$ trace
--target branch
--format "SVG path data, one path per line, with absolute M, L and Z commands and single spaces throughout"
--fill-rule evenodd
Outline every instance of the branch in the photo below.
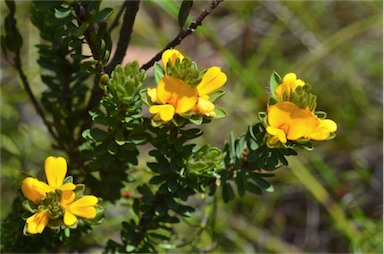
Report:
M 22 45 L 22 39 L 20 34 L 16 26 L 17 22 L 15 18 L 15 5 L 13 1 L 8 1 L 8 7 L 10 12 L 6 19 L 7 25 L 10 31 L 5 32 L 11 34 L 17 38 L 17 36 L 20 36 L 20 43 L 15 42 L 15 46 L 12 48 L 8 48 L 8 50 L 14 52 L 13 60 L 14 60 L 13 66 L 14 66 L 18 73 L 24 88 L 34 107 L 36 111 L 41 118 L 50 133 L 57 143 L 58 146 L 62 148 L 61 144 L 57 135 L 54 131 L 51 125 L 46 118 L 43 109 L 34 95 L 32 91 L 31 87 L 25 74 L 22 68 L 20 53 L 20 49 Z M 3 47 L 7 48 L 7 44 Z M 5 49 L 5 56 L 7 51 Z
M 121 8 L 118 13 L 116 17 L 108 29 L 109 34 L 110 33 L 119 25 L 119 21 L 124 10 L 127 6 L 127 1 L 123 1 L 125 2 L 122 4 Z
M 148 62 L 140 68 L 146 70 L 153 66 L 153 64 L 157 61 L 161 59 L 161 54 L 162 56 L 163 52 L 180 44 L 182 40 L 195 31 L 197 27 L 202 25 L 202 21 L 224 0 L 212 0 L 212 1 L 207 9 L 203 9 L 203 10 L 198 17 L 193 20 L 187 29 L 183 29 L 172 41 L 167 44 L 165 48 L 158 53 Z
M 139 9 L 140 0 L 125 0 L 122 10 L 125 6 L 125 12 L 122 26 L 121 26 L 119 39 L 118 41 L 116 50 L 112 59 L 109 64 L 105 68 L 105 73 L 110 74 L 117 64 L 120 64 L 124 58 L 128 47 L 131 36 L 136 15 Z

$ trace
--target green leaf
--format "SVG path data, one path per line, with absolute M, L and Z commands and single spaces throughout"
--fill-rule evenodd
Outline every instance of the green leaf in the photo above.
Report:
M 246 182 L 246 185 L 245 186 L 247 190 L 257 195 L 261 195 L 262 194 L 262 190 L 256 185 L 250 182 Z
M 220 89 L 218 90 L 217 90 L 213 92 L 210 94 L 209 95 L 209 99 L 212 103 L 213 102 L 217 100 L 222 97 L 225 93 L 225 91 L 221 89 Z
M 156 83 L 158 84 L 162 77 L 163 78 L 164 76 L 164 72 L 163 68 L 159 63 L 155 62 L 154 67 L 154 72 Z
M 112 142 L 109 142 L 107 149 L 110 154 L 115 155 L 119 152 L 119 145 L 117 145 L 115 141 L 110 141 Z
M 185 22 L 187 19 L 189 15 L 191 9 L 193 5 L 193 0 L 183 0 L 183 1 L 180 8 L 178 16 L 178 23 L 181 30 L 183 29 Z
M 226 204 L 227 203 L 233 199 L 235 195 L 234 196 L 234 192 L 230 184 L 226 183 L 228 184 L 224 184 L 222 188 L 222 192 L 223 200 Z
M 91 22 L 93 23 L 97 23 L 102 22 L 108 19 L 108 17 L 112 14 L 113 10 L 112 8 L 106 8 L 104 9 L 99 12 L 94 16 L 92 17 Z
M 118 128 L 115 133 L 115 140 L 118 145 L 124 145 L 125 143 L 125 138 L 123 130 L 120 128 Z
M 96 140 L 97 141 L 101 141 L 105 140 L 108 136 L 108 133 L 100 129 L 96 128 L 95 128 L 91 130 L 89 134 L 93 137 L 92 138 Z
M 275 93 L 276 88 L 282 83 L 282 79 L 277 72 L 273 72 L 270 78 L 270 90 L 271 94 L 274 99 L 278 100 L 278 98 Z
M 193 124 L 197 125 L 201 125 L 203 121 L 203 119 L 202 115 L 191 115 L 193 116 L 189 117 L 189 121 Z
M 69 183 L 73 183 L 73 177 L 72 176 L 68 176 L 64 179 L 63 184 Z
M 60 8 L 63 10 L 60 10 L 56 8 L 55 9 L 55 16 L 57 19 L 61 19 L 66 18 L 69 14 L 70 16 L 71 10 L 72 9 L 68 9 Z
M 72 35 L 76 37 L 78 37 L 84 34 L 88 27 L 89 27 L 89 23 L 87 22 L 83 22 L 73 33 Z
M 265 180 L 260 177 L 256 177 L 258 178 L 254 178 L 255 182 L 262 188 L 265 189 L 269 189 L 271 186 L 271 184 Z
M 168 185 L 168 189 L 170 193 L 174 193 L 178 190 L 179 186 L 177 180 L 175 179 L 169 179 L 167 183 Z
M 216 106 L 215 107 L 215 112 L 216 114 L 215 119 L 218 119 L 226 117 L 228 114 L 226 110 L 220 107 Z

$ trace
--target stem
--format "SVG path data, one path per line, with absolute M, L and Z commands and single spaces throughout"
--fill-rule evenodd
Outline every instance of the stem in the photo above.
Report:
M 28 95 L 36 111 L 43 121 L 49 132 L 55 140 L 56 141 L 58 146 L 62 148 L 61 144 L 57 135 L 54 131 L 44 115 L 44 112 L 33 93 L 31 89 L 30 85 L 26 76 L 22 69 L 22 66 L 20 56 L 20 52 L 17 52 L 14 57 L 14 62 L 15 60 L 14 66 L 17 70 L 18 72 L 24 88 Z
M 167 44 L 165 48 L 158 53 L 148 62 L 141 67 L 141 69 L 147 70 L 148 69 L 153 66 L 153 65 L 156 61 L 160 60 L 163 53 L 163 52 L 180 44 L 182 40 L 186 38 L 186 37 L 194 32 L 197 28 L 197 27 L 202 25 L 202 21 L 224 0 L 212 0 L 208 8 L 204 9 L 203 10 L 199 15 L 199 16 L 192 21 L 188 28 L 182 30 L 172 41 Z
M 136 15 L 139 9 L 140 1 L 125 0 L 123 7 L 125 7 L 125 12 L 124 16 L 123 23 L 120 30 L 120 34 L 115 53 L 112 59 L 109 64 L 105 68 L 105 73 L 110 74 L 117 64 L 120 64 L 124 58 L 130 41 L 131 36 Z

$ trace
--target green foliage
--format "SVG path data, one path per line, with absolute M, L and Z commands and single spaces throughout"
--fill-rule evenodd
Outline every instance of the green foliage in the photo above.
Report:
M 313 86 L 322 101 L 329 96 L 331 102 L 325 108 L 331 107 L 337 93 L 329 93 L 328 88 L 343 87 L 317 80 L 325 76 L 340 82 L 353 71 L 349 68 L 340 68 L 337 77 L 323 70 L 314 70 L 315 62 L 332 50 L 332 41 L 320 45 L 322 50 L 311 48 L 316 54 L 302 56 L 295 38 L 309 33 L 290 35 L 292 29 L 285 31 L 284 25 L 300 15 L 307 18 L 325 12 L 317 9 L 294 13 L 289 19 L 268 3 L 260 3 L 253 9 L 229 1 L 214 23 L 218 30 L 213 30 L 208 24 L 197 34 L 212 45 L 228 66 L 229 83 L 225 90 L 231 90 L 229 100 L 223 99 L 220 105 L 215 107 L 216 119 L 227 117 L 215 125 L 201 115 L 189 114 L 177 116 L 168 124 L 157 124 L 142 111 L 142 104 L 152 105 L 145 88 L 146 75 L 137 62 L 120 65 L 110 59 L 113 43 L 110 35 L 120 16 L 113 8 L 101 6 L 114 4 L 100 1 L 34 1 L 31 20 L 39 30 L 38 61 L 45 90 L 41 98 L 47 126 L 53 137 L 53 145 L 69 158 L 71 175 L 86 185 L 78 185 L 76 192 L 82 194 L 85 190 L 104 199 L 111 210 L 103 228 L 91 228 L 91 224 L 101 223 L 103 210 L 98 206 L 98 216 L 91 221 L 81 219 L 79 228 L 54 231 L 47 227 L 41 235 L 23 236 L 26 218 L 37 209 L 36 204 L 15 199 L 11 214 L 1 224 L 1 250 L 5 252 L 87 252 L 90 245 L 86 237 L 95 236 L 100 247 L 108 253 L 171 252 L 287 252 L 301 251 L 275 236 L 287 234 L 290 221 L 303 222 L 301 211 L 322 205 L 330 215 L 321 213 L 320 221 L 329 216 L 337 222 L 335 227 L 327 221 L 324 238 L 340 240 L 356 252 L 375 252 L 379 251 L 381 227 L 355 204 L 349 205 L 347 194 L 340 201 L 331 195 L 340 185 L 351 184 L 350 179 L 338 180 L 337 169 L 327 169 L 326 163 L 314 162 L 316 178 L 312 178 L 309 170 L 287 157 L 297 155 L 298 148 L 312 149 L 312 144 L 306 140 L 299 140 L 280 147 L 269 147 L 266 143 L 266 113 L 255 114 L 267 99 L 262 97 L 263 85 L 271 69 L 278 67 L 280 71 L 298 68 L 323 86 Z M 156 1 L 141 3 L 156 21 L 161 9 L 165 10 L 175 22 L 176 31 L 184 28 L 189 15 L 203 3 L 191 1 Z M 4 57 L 22 54 L 23 38 L 16 25 L 14 1 L 6 1 L 9 13 L 3 21 L 5 34 L 1 37 Z M 168 74 L 185 79 L 192 85 L 198 85 L 204 72 L 199 72 L 194 62 L 187 57 L 174 66 L 168 65 Z M 148 21 L 136 24 L 138 38 L 150 30 L 151 42 L 161 41 L 163 30 L 166 35 L 168 27 Z M 307 96 L 311 87 L 307 85 L 298 89 L 291 99 L 296 102 L 316 108 L 316 96 Z M 270 106 L 278 100 L 274 92 L 282 80 L 275 71 L 270 78 Z M 356 110 L 350 114 L 343 114 L 343 124 L 352 123 L 358 114 L 373 118 L 376 111 L 370 108 L 370 114 Z M 294 167 L 292 171 L 303 184 L 295 183 L 289 171 L 276 173 L 276 169 L 289 164 Z M 153 67 L 156 84 L 165 75 L 163 67 L 156 62 Z M 121 7 L 125 19 L 136 16 L 127 0 Z M 231 133 L 223 148 L 208 144 L 210 139 L 227 137 Z M 264 22 L 261 32 L 253 24 L 251 12 L 262 13 L 257 17 Z M 301 198 L 293 207 L 278 207 L 298 193 Z M 305 25 L 320 30 L 327 20 L 317 19 L 314 23 L 309 22 Z M 210 56 L 200 41 L 194 46 L 198 55 Z M 224 95 L 224 89 L 210 94 L 210 102 L 216 101 Z M 358 194 L 365 193 L 359 183 L 348 187 Z M 115 239 L 117 225 L 110 226 L 114 219 L 120 226 L 121 240 Z M 216 37 L 223 31 L 231 37 L 227 40 Z M 348 233 L 354 223 L 359 227 L 360 232 Z M 322 120 L 327 116 L 323 111 L 316 111 L 316 115 Z M 345 25 L 334 22 L 332 15 L 328 27 Z M 346 101 L 338 103 L 343 109 L 352 107 Z M 286 3 L 289 8 L 300 10 L 294 3 Z M 306 192 L 311 192 L 317 201 L 307 197 Z M 354 160 L 364 165 L 364 160 L 357 156 Z M 352 93 L 362 92 L 357 88 L 351 86 Z M 301 246 L 307 252 L 316 247 Z M 294 211 L 294 215 L 285 215 L 285 210 Z M 341 43 L 336 33 L 333 43 Z M 255 37 L 255 31 L 268 35 Z M 357 142 L 359 138 L 342 135 L 348 138 Z M 360 27 L 356 26 L 352 31 L 355 36 Z M 365 106 L 364 98 L 355 100 Z M 342 171 L 341 178 L 348 178 L 348 174 Z M 280 47 L 275 46 L 276 41 L 283 41 Z M 233 11 L 241 13 L 239 17 L 234 16 Z M 88 46 L 91 52 L 85 52 L 84 46 Z M 58 200 L 58 195 L 46 198 Z M 206 126 L 215 126 L 213 132 Z M 272 13 L 278 16 L 276 20 L 271 17 Z M 372 59 L 365 54 L 362 59 Z M 363 186 L 370 186 L 368 179 Z M 106 68 L 110 63 L 111 73 Z M 308 206 L 299 206 L 302 201 Z
M 82 155 L 85 159 L 85 184 L 91 186 L 109 185 L 106 189 L 96 188 L 92 191 L 105 200 L 116 201 L 121 197 L 120 191 L 124 183 L 132 180 L 126 170 L 139 163 L 137 157 L 139 153 L 135 146 L 145 144 L 149 135 L 145 133 L 146 129 L 146 123 L 141 114 L 141 98 L 140 93 L 145 76 L 145 72 L 139 69 L 138 63 L 134 62 L 123 67 L 118 65 L 112 73 L 110 78 L 103 87 L 106 96 L 100 102 L 101 107 L 95 110 L 90 113 L 93 121 L 100 126 L 85 130 L 82 135 L 88 142 L 84 143 L 80 148 Z

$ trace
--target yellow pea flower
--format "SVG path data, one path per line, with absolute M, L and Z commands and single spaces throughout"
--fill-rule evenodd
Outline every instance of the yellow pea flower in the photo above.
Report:
M 167 65 L 169 62 L 173 65 L 175 65 L 178 58 L 180 62 L 185 58 L 178 50 L 172 49 L 164 52 L 162 56 L 162 61 L 164 66 L 165 74 L 160 80 L 155 89 L 148 88 L 147 93 L 152 103 L 157 104 L 150 107 L 149 112 L 155 115 L 153 120 L 158 121 L 168 122 L 173 119 L 175 114 L 182 114 L 190 111 L 210 117 L 215 117 L 215 107 L 213 103 L 209 101 L 209 94 L 215 91 L 224 85 L 227 80 L 226 75 L 216 66 L 209 68 L 204 74 L 198 85 L 191 85 L 181 78 L 174 77 L 166 72 Z
M 45 172 L 48 184 L 31 177 L 28 177 L 23 180 L 21 189 L 25 197 L 37 204 L 39 203 L 42 198 L 46 196 L 46 193 L 53 192 L 57 189 L 63 191 L 73 190 L 77 187 L 73 183 L 69 183 L 63 184 L 63 182 L 67 172 L 67 165 L 66 160 L 62 157 L 56 157 L 51 156 L 45 159 Z
M 334 121 L 327 119 L 320 119 L 312 112 L 308 108 L 302 109 L 293 103 L 289 102 L 279 102 L 269 107 L 267 111 L 268 125 L 266 129 L 269 135 L 271 135 L 269 142 L 270 145 L 274 145 L 279 141 L 284 144 L 289 140 L 295 141 L 302 138 L 320 141 L 328 139 L 332 133 L 337 130 L 337 126 Z
M 297 87 L 301 86 L 305 86 L 305 82 L 300 79 L 297 79 L 297 77 L 295 73 L 289 73 L 284 76 L 283 81 L 274 91 L 279 100 L 282 101 L 284 100 L 284 93 L 289 99 L 291 92 L 293 92 Z

